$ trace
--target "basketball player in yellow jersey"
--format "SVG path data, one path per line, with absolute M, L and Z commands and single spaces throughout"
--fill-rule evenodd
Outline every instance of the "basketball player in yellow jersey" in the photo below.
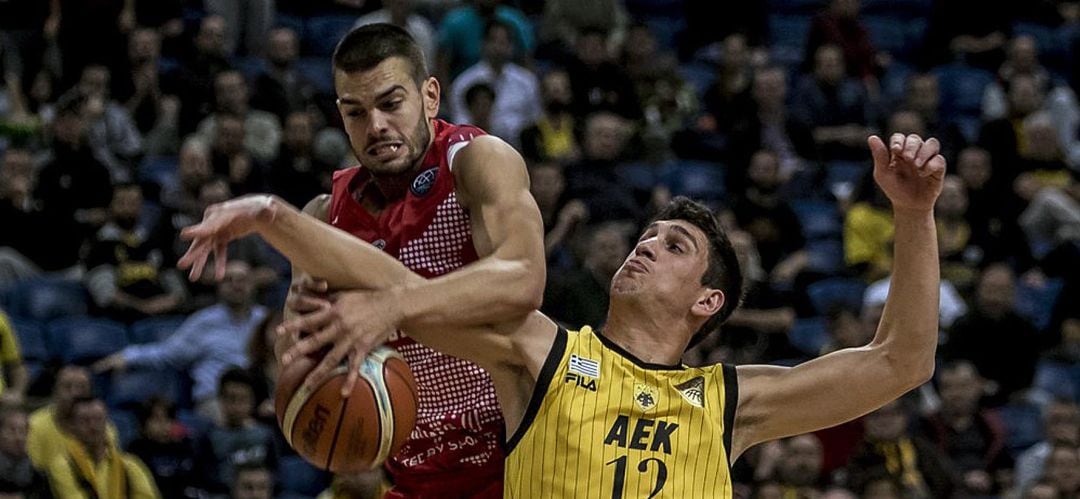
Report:
M 508 323 L 449 329 L 415 326 L 404 320 L 404 332 L 433 348 L 474 361 L 491 372 L 508 428 L 505 496 L 514 498 L 731 497 L 730 465 L 744 451 L 757 443 L 837 425 L 872 411 L 931 378 L 937 337 L 939 273 L 933 207 L 941 189 L 946 164 L 936 140 L 893 134 L 887 147 L 877 136 L 869 139 L 876 181 L 892 202 L 895 225 L 893 284 L 875 338 L 866 346 L 837 351 L 793 368 L 759 365 L 688 368 L 678 363 L 688 345 L 710 331 L 737 307 L 742 278 L 734 252 L 716 219 L 702 205 L 677 198 L 646 229 L 613 280 L 607 324 L 603 330 L 566 331 L 538 312 Z M 309 353 L 317 342 L 297 336 L 299 331 L 317 330 L 313 336 L 332 335 L 360 320 L 382 320 L 412 306 L 411 301 L 438 299 L 408 293 L 421 279 L 392 259 L 272 198 L 248 197 L 211 208 L 204 222 L 184 232 L 194 243 L 181 265 L 202 265 L 208 253 L 232 239 L 256 231 L 300 267 L 337 289 L 355 289 L 329 297 L 297 296 L 295 306 L 311 311 L 282 328 L 293 344 L 285 356 Z M 390 284 L 357 289 L 374 280 Z M 309 326 L 331 324 L 320 330 Z

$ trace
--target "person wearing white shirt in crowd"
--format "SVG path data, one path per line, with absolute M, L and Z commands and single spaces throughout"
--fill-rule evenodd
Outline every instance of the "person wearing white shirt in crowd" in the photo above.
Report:
M 538 79 L 531 71 L 510 61 L 514 51 L 512 30 L 508 25 L 494 20 L 486 28 L 481 61 L 467 69 L 452 83 L 450 94 L 453 121 L 460 123 L 474 123 L 465 101 L 466 91 L 479 83 L 485 83 L 491 86 L 495 94 L 495 100 L 492 110 L 491 128 L 488 132 L 499 137 L 517 147 L 522 130 L 540 118 L 542 110 Z

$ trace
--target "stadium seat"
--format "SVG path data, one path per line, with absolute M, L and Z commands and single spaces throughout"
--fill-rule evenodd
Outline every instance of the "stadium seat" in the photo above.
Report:
M 113 424 L 116 428 L 120 446 L 125 448 L 133 441 L 139 437 L 140 429 L 138 419 L 135 414 L 127 410 L 121 410 L 113 409 L 109 411 L 109 417 Z
M 279 477 L 282 490 L 286 492 L 315 496 L 322 492 L 329 485 L 329 478 L 328 474 L 316 468 L 297 455 L 283 457 L 279 462 L 277 476 Z
M 153 317 L 141 320 L 131 325 L 130 332 L 130 341 L 134 344 L 152 343 L 164 340 L 172 334 L 183 322 L 186 318 L 182 316 L 164 316 L 162 317 Z
M 768 22 L 770 37 L 770 45 L 774 47 L 780 47 L 797 48 L 801 55 L 801 53 L 807 42 L 811 20 L 810 16 L 794 15 L 783 15 L 775 14 L 769 16 Z
M 52 354 L 66 364 L 85 364 L 119 351 L 127 345 L 127 331 L 123 325 L 109 320 L 83 317 L 58 319 L 49 323 L 46 336 L 49 349 Z
M 1040 360 L 1037 365 L 1032 387 L 1053 398 L 1060 397 L 1080 402 L 1080 386 L 1077 385 L 1080 367 L 1061 362 L 1048 360 Z
M 807 242 L 806 249 L 808 256 L 808 270 L 816 271 L 827 274 L 834 274 L 840 272 L 844 267 L 844 256 L 843 245 L 840 240 L 832 238 L 811 240 Z
M 683 195 L 705 201 L 715 201 L 723 199 L 726 191 L 726 170 L 723 164 L 704 161 L 682 160 L 672 165 L 672 168 L 663 175 L 662 182 L 669 186 L 674 195 Z
M 325 57 L 306 57 L 299 59 L 296 63 L 297 71 L 306 78 L 321 92 L 327 94 L 333 94 L 333 78 L 330 61 Z
M 307 55 L 322 56 L 324 61 L 329 65 L 329 61 L 324 58 L 332 54 L 339 40 L 351 30 L 356 21 L 356 16 L 338 15 L 319 15 L 307 19 L 302 37 L 303 41 L 303 53 Z
M 11 325 L 19 342 L 20 352 L 24 361 L 32 361 L 45 362 L 50 358 L 46 342 L 45 331 L 41 324 L 36 321 L 16 318 L 11 318 Z
M 855 310 L 861 309 L 864 294 L 867 286 L 865 282 L 856 279 L 836 277 L 818 281 L 808 286 L 807 293 L 810 300 L 817 312 L 824 315 L 833 304 L 842 304 Z
M 251 56 L 253 57 L 239 57 L 235 58 L 234 66 L 239 70 L 249 84 L 255 80 L 262 72 L 266 70 L 267 66 L 265 59 Z
M 837 184 L 847 184 L 853 187 L 858 186 L 864 177 L 872 171 L 872 165 L 869 161 L 865 162 L 855 161 L 834 161 L 826 165 L 826 175 L 825 179 L 826 185 L 831 192 Z
M 938 76 L 943 114 L 963 113 L 976 115 L 981 112 L 981 104 L 985 87 L 994 80 L 994 75 L 988 71 L 971 67 L 961 64 L 949 64 L 935 68 L 933 72 Z
M 88 308 L 88 297 L 82 284 L 76 281 L 53 278 L 42 278 L 23 282 L 16 286 L 11 295 L 11 315 L 42 321 L 46 321 L 60 317 L 81 316 L 86 315 Z
M 139 369 L 114 372 L 111 377 L 107 400 L 109 405 L 116 408 L 129 409 L 153 396 L 158 396 L 177 403 L 183 398 L 182 385 L 179 373 L 169 369 Z
M 1060 278 L 1050 278 L 1040 287 L 1034 287 L 1018 279 L 1015 295 L 1016 301 L 1015 305 L 1017 313 L 1029 319 L 1038 331 L 1045 331 L 1050 325 L 1054 309 L 1061 291 L 1064 286 L 1064 281 Z
M 799 220 L 805 237 L 811 239 L 839 236 L 842 231 L 842 225 L 835 205 L 829 202 L 817 200 L 792 200 L 791 206 Z
M 1006 429 L 1006 445 L 1014 456 L 1021 451 L 1040 441 L 1042 437 L 1042 424 L 1040 410 L 1036 406 L 1028 404 L 1010 404 L 997 409 Z
M 671 165 L 663 164 L 655 164 L 643 162 L 632 162 L 618 165 L 615 170 L 616 176 L 620 182 L 636 190 L 643 191 L 649 191 L 660 181 L 659 176 Z
M 715 80 L 716 76 L 716 68 L 710 64 L 698 62 L 679 65 L 678 70 L 680 77 L 694 88 L 699 99 L 703 97 L 705 93 Z
M 895 57 L 906 54 L 910 47 L 906 25 L 908 21 L 891 16 L 868 16 L 860 18 L 869 33 L 871 42 L 877 50 L 891 54 Z
M 676 44 L 679 36 L 686 28 L 686 21 L 681 15 L 677 17 L 651 17 L 645 18 L 644 22 L 649 28 L 656 41 L 658 50 L 663 51 L 672 51 L 676 50 Z
M 138 167 L 138 176 L 139 180 L 151 182 L 161 186 L 166 186 L 175 184 L 178 180 L 178 166 L 179 158 L 174 156 L 155 156 L 145 158 Z
M 819 354 L 824 346 L 829 340 L 829 334 L 826 325 L 825 319 L 821 317 L 814 317 L 812 318 L 803 318 L 797 319 L 789 333 L 789 340 L 792 345 L 808 355 L 815 356 Z

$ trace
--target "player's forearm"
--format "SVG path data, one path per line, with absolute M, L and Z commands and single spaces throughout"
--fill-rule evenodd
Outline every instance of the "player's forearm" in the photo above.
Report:
M 257 231 L 265 240 L 289 259 L 294 266 L 302 269 L 315 278 L 325 280 L 331 289 L 385 289 L 419 277 L 399 262 L 373 246 L 357 238 L 301 212 L 281 200 L 274 198 L 269 209 L 272 215 L 257 226 Z
M 894 214 L 895 220 L 895 235 L 894 264 L 890 288 L 883 315 L 872 344 L 885 354 L 887 362 L 896 369 L 896 374 L 915 383 L 924 381 L 932 375 L 937 342 L 940 280 L 936 229 L 932 211 L 908 211 L 896 210 Z

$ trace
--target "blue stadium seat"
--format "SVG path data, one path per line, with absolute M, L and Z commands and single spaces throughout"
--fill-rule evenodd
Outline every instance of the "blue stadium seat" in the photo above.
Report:
M 681 14 L 677 17 L 647 17 L 644 21 L 656 40 L 658 49 L 662 51 L 674 51 L 680 34 L 686 29 L 686 20 Z
M 837 277 L 818 281 L 808 286 L 807 293 L 810 300 L 817 312 L 824 315 L 833 304 L 842 304 L 856 310 L 861 309 L 864 294 L 867 286 L 865 282 L 856 279 Z
M 802 226 L 803 234 L 809 239 L 833 237 L 841 235 L 842 225 L 836 207 L 833 203 L 817 200 L 792 200 L 791 206 Z
M 827 0 L 768 0 L 769 12 L 779 14 L 789 14 L 812 15 L 824 9 L 827 5 Z
M 1048 360 L 1040 360 L 1037 365 L 1032 386 L 1050 396 L 1066 398 L 1076 401 L 1080 400 L 1080 386 L 1077 385 L 1080 367 L 1061 362 Z
M 11 325 L 19 342 L 21 355 L 24 361 L 35 361 L 42 362 L 46 361 L 50 358 L 46 342 L 45 331 L 41 324 L 36 321 L 16 318 L 11 318 Z
M 697 97 L 701 98 L 716 79 L 716 68 L 710 64 L 698 62 L 679 65 L 678 72 L 682 79 L 694 87 Z
M 673 195 L 683 195 L 705 201 L 718 201 L 723 199 L 726 192 L 726 169 L 723 164 L 704 161 L 682 160 L 672 165 L 671 169 L 664 174 L 663 182 L 670 187 Z
M 16 286 L 11 295 L 11 315 L 43 321 L 47 321 L 55 318 L 86 315 L 88 308 L 88 296 L 82 284 L 76 281 L 53 278 L 41 278 L 23 282 Z
M 1028 404 L 1010 404 L 997 409 L 1006 429 L 1006 446 L 1014 455 L 1018 452 L 1029 447 L 1042 439 L 1042 423 L 1040 411 L 1036 406 Z
M 797 48 L 801 53 L 807 42 L 811 20 L 810 16 L 792 15 L 783 15 L 775 14 L 769 16 L 768 22 L 770 37 L 770 45 L 774 47 L 786 47 Z
M 118 410 L 114 409 L 109 411 L 109 417 L 117 431 L 120 447 L 125 448 L 139 436 L 140 430 L 138 419 L 133 412 L 125 410 Z
M 906 21 L 892 16 L 867 16 L 860 18 L 869 33 L 870 39 L 876 50 L 891 54 L 895 57 L 906 53 L 910 49 Z
M 858 186 L 864 177 L 864 175 L 870 174 L 872 170 L 872 165 L 869 161 L 865 162 L 857 161 L 834 161 L 826 164 L 826 176 L 825 181 L 826 185 L 831 191 L 835 185 L 845 183 L 854 186 Z
M 113 373 L 106 400 L 111 407 L 120 408 L 131 408 L 153 396 L 158 396 L 177 403 L 183 398 L 183 390 L 180 374 L 170 369 L 155 370 L 147 369 L 140 369 L 136 370 L 127 370 Z
M 808 269 L 827 274 L 835 274 L 840 272 L 844 267 L 844 256 L 843 245 L 840 240 L 832 238 L 811 240 L 807 242 L 806 249 L 808 256 Z
M 116 352 L 127 346 L 127 331 L 123 325 L 106 319 L 84 318 L 65 318 L 49 322 L 47 332 L 47 344 L 51 353 L 66 364 L 77 363 L 82 364 L 90 362 Z
M 1035 41 L 1040 53 L 1045 53 L 1054 49 L 1057 45 L 1056 29 L 1041 24 L 1029 22 L 1019 21 L 1012 24 L 1013 36 L 1019 36 L 1024 35 L 1032 37 Z
M 265 58 L 250 56 L 252 57 L 238 57 L 234 59 L 234 65 L 241 73 L 249 84 L 255 80 L 259 75 L 266 70 L 267 66 Z
M 283 491 L 312 496 L 316 496 L 324 490 L 329 485 L 329 475 L 325 472 L 316 468 L 297 455 L 283 457 L 279 462 L 277 475 L 279 478 L 281 487 Z
M 1052 278 L 1047 280 L 1042 287 L 1032 287 L 1021 280 L 1017 283 L 1015 295 L 1016 301 L 1015 305 L 1017 313 L 1029 319 L 1039 331 L 1044 331 L 1049 327 L 1053 311 L 1061 291 L 1064 286 L 1064 281 L 1060 278 Z
M 982 99 L 985 87 L 994 80 L 994 75 L 988 71 L 971 67 L 961 64 L 949 64 L 935 68 L 933 72 L 938 76 L 943 114 L 964 113 L 971 115 L 978 115 L 981 111 Z
M 317 56 L 324 56 L 324 60 L 328 64 L 325 57 L 332 54 L 338 41 L 351 30 L 357 19 L 355 16 L 339 15 L 324 15 L 308 18 L 302 35 L 303 45 L 303 54 Z
M 153 317 L 141 320 L 132 324 L 130 331 L 130 341 L 134 344 L 152 343 L 164 340 L 174 332 L 183 322 L 186 318 L 182 316 L 165 316 L 163 317 Z
M 670 165 L 641 162 L 619 164 L 615 169 L 616 175 L 620 182 L 636 190 L 643 191 L 649 191 L 659 182 L 661 173 L 667 169 Z
M 139 166 L 138 171 L 138 176 L 139 180 L 152 182 L 161 186 L 166 186 L 175 184 L 178 180 L 178 166 L 179 158 L 174 156 L 152 156 L 144 159 Z
M 325 57 L 305 57 L 297 60 L 296 65 L 297 71 L 306 78 L 321 92 L 327 94 L 333 94 L 333 76 L 329 59 Z
M 829 340 L 829 334 L 826 325 L 826 320 L 822 317 L 814 317 L 797 319 L 789 333 L 789 340 L 791 344 L 806 354 L 813 356 L 819 355 L 823 347 Z

